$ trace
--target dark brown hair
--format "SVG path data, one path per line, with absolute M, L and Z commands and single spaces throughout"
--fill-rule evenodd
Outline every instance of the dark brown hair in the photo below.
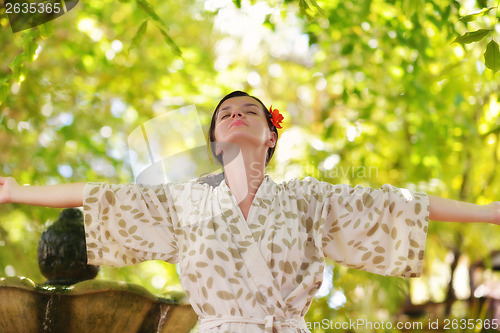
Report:
M 276 128 L 273 124 L 271 120 L 272 118 L 271 114 L 261 100 L 253 96 L 251 96 L 247 93 L 242 91 L 234 91 L 222 98 L 222 99 L 218 104 L 214 111 L 211 122 L 208 135 L 209 143 L 211 150 L 213 155 L 221 165 L 223 164 L 222 157 L 222 153 L 217 155 L 215 151 L 215 141 L 216 143 L 215 134 L 215 127 L 218 111 L 223 102 L 231 98 L 236 97 L 241 97 L 243 96 L 252 98 L 258 102 L 261 106 L 267 121 L 269 128 L 272 132 L 276 133 L 276 140 L 278 137 L 278 132 Z M 275 150 L 276 144 L 274 147 L 268 149 L 265 163 L 266 167 L 273 155 Z

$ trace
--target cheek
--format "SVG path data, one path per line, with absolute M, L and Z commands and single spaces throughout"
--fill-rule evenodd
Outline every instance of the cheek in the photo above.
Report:
M 264 129 L 263 127 L 263 132 L 266 138 L 270 138 L 271 137 L 273 132 L 272 131 L 267 125 L 267 124 L 266 122 Z
M 214 133 L 214 137 L 216 141 L 217 141 L 220 136 L 221 132 L 220 134 L 220 128 L 217 126 L 216 126 L 213 133 Z

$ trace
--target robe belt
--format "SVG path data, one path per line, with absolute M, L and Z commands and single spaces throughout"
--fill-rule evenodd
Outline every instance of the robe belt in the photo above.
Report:
M 226 316 L 219 317 L 215 316 L 204 316 L 199 318 L 199 328 L 200 332 L 209 329 L 214 328 L 225 323 L 238 323 L 257 324 L 261 324 L 265 326 L 265 333 L 272 333 L 274 328 L 280 329 L 283 327 L 289 327 L 294 328 L 307 329 L 305 322 L 304 317 L 299 317 L 288 319 L 283 320 L 279 320 L 272 315 L 269 315 L 262 319 L 248 317 Z

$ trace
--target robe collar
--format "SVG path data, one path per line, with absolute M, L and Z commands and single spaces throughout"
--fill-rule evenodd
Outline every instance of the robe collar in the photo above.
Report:
M 258 201 L 270 196 L 274 196 L 276 190 L 274 181 L 266 174 L 263 180 L 257 191 L 250 208 L 246 223 L 243 215 L 230 189 L 224 179 L 221 183 L 219 189 L 223 193 L 220 197 L 221 210 L 223 215 L 227 212 L 232 211 L 227 220 L 231 232 L 230 236 L 234 244 L 238 244 L 238 251 L 244 265 L 241 269 L 240 274 L 248 276 L 248 283 L 252 285 L 252 288 L 255 292 L 254 296 L 262 307 L 266 312 L 271 308 L 275 309 L 274 314 L 279 318 L 287 318 L 287 306 L 279 290 L 279 286 L 259 248 L 259 244 L 255 239 L 250 228 L 249 224 L 255 223 L 257 213 L 262 209 L 258 203 Z M 226 200 L 228 196 L 230 200 Z

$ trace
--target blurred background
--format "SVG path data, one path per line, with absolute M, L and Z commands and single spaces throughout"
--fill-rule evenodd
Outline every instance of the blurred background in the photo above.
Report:
M 386 183 L 439 196 L 481 204 L 500 199 L 499 155 L 500 105 L 498 3 L 494 1 L 400 0 L 283 0 L 249 1 L 244 0 L 80 1 L 71 11 L 45 24 L 13 33 L 7 16 L 0 0 L 0 176 L 12 176 L 21 184 L 41 185 L 83 181 L 92 182 L 125 183 L 134 181 L 127 145 L 127 138 L 136 127 L 168 111 L 195 104 L 206 136 L 213 110 L 222 97 L 233 90 L 243 90 L 262 99 L 265 104 L 279 109 L 285 118 L 276 152 L 267 171 L 276 181 L 312 176 L 324 181 L 377 188 Z M 430 221 L 422 278 L 410 280 L 378 276 L 328 263 L 324 283 L 305 319 L 310 323 L 325 319 L 341 322 L 361 318 L 374 321 L 413 320 L 433 311 L 442 318 L 481 318 L 500 296 L 500 280 L 496 270 L 494 250 L 500 250 L 500 227 L 483 224 L 464 224 Z M 46 279 L 39 273 L 36 250 L 40 235 L 62 210 L 10 204 L 0 206 L 0 276 L 25 276 L 40 284 Z M 102 267 L 98 278 L 138 283 L 157 295 L 173 290 L 181 290 L 176 265 L 153 261 L 123 268 Z M 318 326 L 314 332 L 329 331 Z

